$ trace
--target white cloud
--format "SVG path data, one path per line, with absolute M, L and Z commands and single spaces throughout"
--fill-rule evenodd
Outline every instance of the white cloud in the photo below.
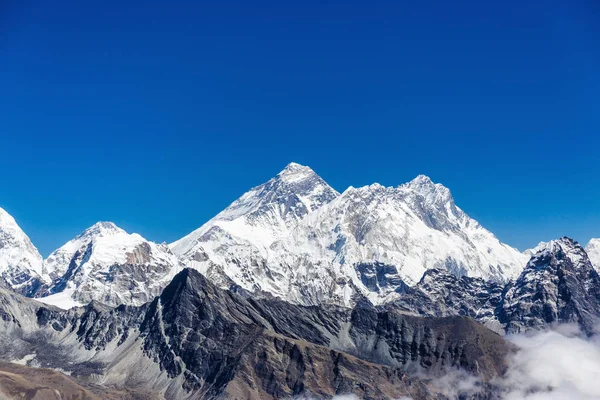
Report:
M 588 337 L 582 334 L 577 326 L 572 324 L 556 326 L 550 331 L 508 336 L 506 339 L 518 347 L 518 351 L 509 358 L 509 368 L 505 377 L 492 382 L 498 391 L 498 398 L 502 400 L 600 400 L 600 336 Z M 449 399 L 469 398 L 483 390 L 482 382 L 477 378 L 463 371 L 455 370 L 428 382 Z
M 551 331 L 513 336 L 506 338 L 519 347 L 519 351 L 510 359 L 508 375 L 499 383 L 505 390 L 504 400 L 577 400 L 600 399 L 600 342 L 598 337 L 586 338 L 580 334 L 578 329 L 572 325 L 562 325 Z
M 439 378 L 432 379 L 424 373 L 420 374 L 423 379 L 427 381 L 437 391 L 450 399 L 469 398 L 476 394 L 481 392 L 480 379 L 462 370 L 454 369 L 450 369 L 446 374 Z

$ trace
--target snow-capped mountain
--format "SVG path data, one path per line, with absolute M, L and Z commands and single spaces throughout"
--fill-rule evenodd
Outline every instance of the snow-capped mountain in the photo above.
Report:
M 600 269 L 600 238 L 592 238 L 588 243 L 585 248 L 585 250 L 589 256 L 590 260 L 598 272 Z
M 43 269 L 43 264 L 42 257 L 27 235 L 22 230 L 11 215 L 7 213 L 4 209 L 0 208 L 0 280 L 4 280 L 7 286 L 20 293 L 25 295 L 29 295 L 45 282 L 48 278 Z
M 304 217 L 340 195 L 332 188 L 310 168 L 291 162 L 283 171 L 269 181 L 250 190 L 224 210 L 200 228 L 181 239 L 171 244 L 171 248 L 177 253 L 192 259 L 199 257 L 193 252 L 199 244 L 204 242 L 204 236 L 210 236 L 211 231 L 223 230 L 234 233 L 237 238 L 251 243 L 262 251 L 268 249 L 271 244 L 277 240 L 288 237 L 291 231 Z
M 444 268 L 458 275 L 477 276 L 502 282 L 517 276 L 527 261 L 527 256 L 504 244 L 456 206 L 448 189 L 421 175 L 409 183 L 393 188 L 376 184 L 360 188 L 350 188 L 340 195 L 308 167 L 292 163 L 270 181 L 251 190 L 202 227 L 171 245 L 172 250 L 188 265 L 199 270 L 222 286 L 234 285 L 250 291 L 268 293 L 297 303 L 312 304 L 323 302 L 351 305 L 361 296 L 367 296 L 374 304 L 387 301 L 408 284 L 415 284 L 428 268 Z
M 177 258 L 166 244 L 158 244 L 148 241 L 138 234 L 130 234 L 110 222 L 98 222 L 51 254 L 44 262 L 44 267 L 52 281 L 48 288 L 37 295 L 50 295 L 39 300 L 64 307 L 78 304 L 86 304 L 93 299 L 109 305 L 127 304 L 138 305 L 147 302 L 157 295 L 182 268 Z
M 300 221 L 340 195 L 310 168 L 292 162 L 282 171 L 269 181 L 252 189 L 200 228 L 170 245 L 174 253 L 180 257 L 185 264 L 197 269 L 224 288 L 234 284 L 251 291 L 260 291 L 280 295 L 288 291 L 290 280 L 289 266 L 271 258 L 281 255 L 277 250 L 277 243 L 291 238 Z M 295 251 L 290 256 L 295 257 Z

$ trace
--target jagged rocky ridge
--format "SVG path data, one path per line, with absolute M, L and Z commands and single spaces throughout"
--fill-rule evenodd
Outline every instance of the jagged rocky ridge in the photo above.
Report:
M 506 369 L 505 358 L 512 348 L 500 336 L 470 319 L 462 317 L 424 318 L 390 310 L 382 310 L 362 302 L 353 309 L 293 305 L 280 300 L 247 298 L 218 288 L 194 270 L 185 269 L 176 276 L 158 298 L 138 307 L 122 305 L 114 309 L 94 302 L 84 307 L 66 311 L 42 304 L 6 290 L 0 290 L 0 360 L 26 360 L 29 366 L 61 368 L 84 384 L 93 383 L 163 394 L 166 399 L 262 399 L 307 396 L 314 398 L 329 398 L 335 394 L 354 393 L 365 399 L 396 398 L 410 396 L 415 399 L 445 399 L 425 376 L 436 376 L 454 368 L 460 368 L 482 377 L 484 388 Z M 424 371 L 424 375 L 414 376 L 409 372 L 413 369 Z
M 444 270 L 432 269 L 427 271 L 419 282 L 414 286 L 409 288 L 396 300 L 384 306 L 388 309 L 397 309 L 417 315 L 430 316 L 447 316 L 458 315 L 470 317 L 482 323 L 493 330 L 503 334 L 504 330 L 498 319 L 498 313 L 504 298 L 504 286 L 497 283 L 486 281 L 480 278 L 458 277 Z
M 442 316 L 451 315 L 463 315 L 476 319 L 491 329 L 503 333 L 515 333 L 543 329 L 557 323 L 577 323 L 585 333 L 593 334 L 600 322 L 600 276 L 593 267 L 584 249 L 576 242 L 569 238 L 565 237 L 541 245 L 517 279 L 503 286 L 493 282 L 487 282 L 479 278 L 458 277 L 441 270 L 428 270 L 417 285 L 407 289 L 405 293 L 386 307 L 397 308 L 420 315 Z

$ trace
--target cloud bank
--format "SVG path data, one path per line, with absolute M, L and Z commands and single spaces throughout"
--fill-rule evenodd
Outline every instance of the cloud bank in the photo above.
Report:
M 510 359 L 510 368 L 506 377 L 500 383 L 506 392 L 502 399 L 507 400 L 582 400 L 600 399 L 600 338 L 597 336 L 589 338 L 584 337 L 574 325 L 562 325 L 551 331 L 509 337 L 507 338 L 521 349 Z

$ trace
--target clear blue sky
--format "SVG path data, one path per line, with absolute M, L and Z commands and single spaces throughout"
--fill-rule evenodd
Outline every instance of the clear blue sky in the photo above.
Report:
M 312 167 L 337 190 L 378 182 L 385 185 L 398 185 L 423 172 L 451 189 L 458 205 L 506 242 L 522 249 L 565 234 L 583 242 L 600 233 L 600 5 L 594 0 L 420 1 L 302 2 L 74 1 L 44 2 L 5 0 L 0 7 L 0 205 L 14 215 L 44 255 L 98 220 L 110 220 L 155 241 L 172 241 L 195 229 L 251 187 L 267 180 L 292 160 Z

